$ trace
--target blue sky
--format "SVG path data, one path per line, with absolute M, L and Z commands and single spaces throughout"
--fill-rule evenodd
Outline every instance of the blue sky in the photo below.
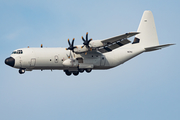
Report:
M 180 97 L 179 95 L 180 91 L 179 66 L 180 57 L 178 52 L 180 51 L 179 45 L 180 21 L 179 7 L 180 1 L 174 0 L 153 0 L 149 1 L 139 0 L 134 1 L 104 0 L 93 0 L 89 1 L 73 0 L 68 0 L 64 1 L 60 0 L 53 0 L 39 1 L 33 0 L 29 1 L 23 0 L 0 0 L 0 48 L 1 52 L 0 57 L 1 62 L 0 67 L 0 120 L 37 120 L 41 119 L 46 120 L 57 120 L 61 119 L 66 120 L 97 120 L 101 119 L 106 120 L 117 120 L 121 119 L 130 120 L 155 120 L 159 119 L 168 120 L 170 119 L 175 120 L 180 120 Z M 160 44 L 173 43 L 177 44 L 159 51 L 144 53 L 117 67 L 109 70 L 99 71 L 93 71 L 89 74 L 87 73 L 81 74 L 77 77 L 72 76 L 68 77 L 61 71 L 37 71 L 27 72 L 23 75 L 19 75 L 18 70 L 5 65 L 4 62 L 5 58 L 9 57 L 11 53 L 14 49 L 26 47 L 40 47 L 40 43 L 47 47 L 68 47 L 67 39 L 75 38 L 75 44 L 82 44 L 81 36 L 85 36 L 86 32 L 89 32 L 89 37 L 96 39 L 102 39 L 118 35 L 137 30 L 140 20 L 144 10 L 151 10 L 154 16 L 159 40 Z

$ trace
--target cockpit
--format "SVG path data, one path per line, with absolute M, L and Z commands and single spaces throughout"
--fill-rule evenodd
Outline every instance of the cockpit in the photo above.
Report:
M 21 50 L 16 50 L 18 51 L 13 51 L 12 54 L 23 54 L 23 51 Z

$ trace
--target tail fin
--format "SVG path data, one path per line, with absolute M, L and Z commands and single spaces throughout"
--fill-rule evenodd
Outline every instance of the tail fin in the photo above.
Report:
M 144 11 L 141 21 L 138 28 L 138 32 L 140 32 L 140 34 L 136 35 L 134 40 L 133 44 L 138 43 L 145 48 L 149 47 L 158 46 L 159 44 L 159 43 L 156 30 L 154 19 L 153 15 L 151 11 Z

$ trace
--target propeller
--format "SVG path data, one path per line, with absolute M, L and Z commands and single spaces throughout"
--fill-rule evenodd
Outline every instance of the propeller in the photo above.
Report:
M 70 55 L 66 54 L 69 59 L 73 60 L 73 55 L 72 57 L 71 50 L 69 54 Z
M 89 39 L 88 41 L 88 31 L 86 34 L 86 38 L 85 40 L 83 36 L 82 35 L 82 39 L 84 42 L 83 41 L 84 46 L 81 47 L 83 48 L 85 46 L 89 48 L 90 48 L 89 44 L 92 39 Z
M 68 50 L 72 50 L 70 51 L 74 52 L 74 49 L 78 47 L 74 46 L 74 42 L 75 38 L 74 37 L 71 44 L 69 38 L 68 41 L 69 47 L 65 49 Z

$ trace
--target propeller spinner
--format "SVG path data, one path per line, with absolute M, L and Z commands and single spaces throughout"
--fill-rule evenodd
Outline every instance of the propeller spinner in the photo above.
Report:
M 74 52 L 74 49 L 78 47 L 74 46 L 74 42 L 75 38 L 74 37 L 71 44 L 68 38 L 68 41 L 69 47 L 65 49 L 68 50 L 72 50 L 70 51 Z
M 85 40 L 83 36 L 82 35 L 82 39 L 84 42 L 83 41 L 84 46 L 81 47 L 83 48 L 85 46 L 89 48 L 90 48 L 89 44 L 92 39 L 89 39 L 88 41 L 88 31 L 86 34 L 86 38 Z

